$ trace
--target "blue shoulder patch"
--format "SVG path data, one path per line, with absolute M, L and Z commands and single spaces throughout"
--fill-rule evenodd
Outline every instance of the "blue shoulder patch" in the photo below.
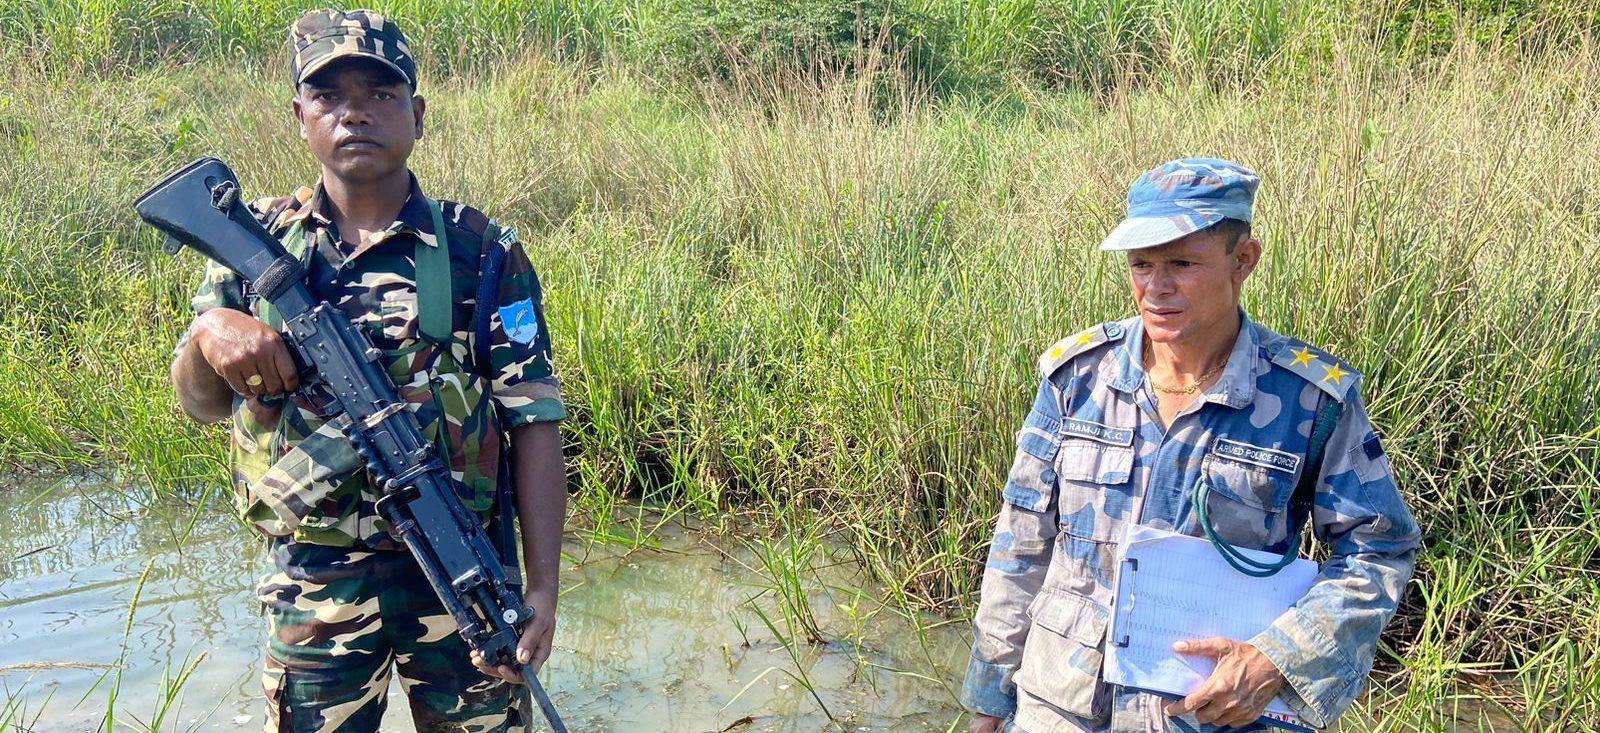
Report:
M 519 344 L 528 345 L 538 338 L 540 332 L 536 310 L 531 299 L 525 299 L 498 308 L 504 330 L 510 339 Z
M 1376 433 L 1369 433 L 1363 444 L 1363 450 L 1368 460 L 1375 461 L 1384 456 L 1385 454 L 1379 438 Z

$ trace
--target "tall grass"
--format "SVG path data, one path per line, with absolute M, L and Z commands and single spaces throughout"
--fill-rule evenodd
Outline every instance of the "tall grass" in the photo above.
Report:
M 667 79 L 709 77 L 723 80 L 753 67 L 768 71 L 790 63 L 822 72 L 857 68 L 859 48 L 877 45 L 917 84 L 951 93 L 991 89 L 1019 78 L 1046 85 L 1108 89 L 1128 80 L 1178 73 L 1215 82 L 1245 83 L 1265 70 L 1310 70 L 1325 65 L 1331 40 L 1353 34 L 1367 35 L 1384 57 L 1429 58 L 1448 52 L 1458 38 L 1547 49 L 1572 44 L 1600 29 L 1600 4 L 1590 0 L 892 0 L 812 0 L 800 3 L 771 0 L 484 0 L 374 0 L 362 3 L 400 20 L 411 32 L 426 76 L 492 74 L 495 66 L 535 48 L 591 63 L 624 60 L 636 69 Z M 284 62 L 286 31 L 299 12 L 327 5 L 316 0 L 264 0 L 247 4 L 220 0 L 3 0 L 0 7 L 0 60 L 61 73 L 126 73 L 177 60 L 194 63 Z
M 1153 162 L 1187 153 L 1235 157 L 1263 173 L 1258 229 L 1269 252 L 1245 297 L 1255 319 L 1328 348 L 1365 371 L 1365 398 L 1427 536 L 1417 578 L 1386 641 L 1376 729 L 1439 729 L 1459 696 L 1487 694 L 1529 728 L 1570 729 L 1600 718 L 1597 687 L 1600 421 L 1600 208 L 1600 54 L 1581 22 L 1566 30 L 1583 42 L 1540 49 L 1463 32 L 1425 63 L 1406 65 L 1394 55 L 1394 29 L 1381 23 L 1307 39 L 1282 30 L 1315 65 L 1275 65 L 1257 76 L 1190 66 L 1140 79 L 1111 64 L 1105 86 L 1055 92 L 1015 79 L 992 93 L 932 97 L 908 76 L 841 74 L 799 87 L 761 74 L 726 85 L 667 84 L 630 64 L 519 55 L 425 84 L 431 121 L 414 166 L 430 193 L 475 203 L 518 227 L 544 279 L 558 366 L 574 418 L 567 423 L 579 512 L 601 514 L 640 498 L 727 529 L 786 526 L 800 516 L 831 524 L 903 607 L 960 614 L 970 606 L 1011 438 L 1032 391 L 1032 358 L 1058 336 L 1128 312 L 1120 266 L 1092 246 L 1115 223 L 1126 182 Z M 67 76 L 50 63 L 13 66 L 0 105 L 0 267 L 0 460 L 10 465 L 119 463 L 160 491 L 222 480 L 222 435 L 190 427 L 175 409 L 163 376 L 199 263 L 163 257 L 128 205 L 151 179 L 203 152 L 225 156 L 253 195 L 284 191 L 315 176 L 288 117 L 285 86 L 267 64 L 122 66 L 116 73 Z M 1014 43 L 971 20 L 957 58 L 1005 55 Z M 799 577 L 802 543 L 761 540 L 779 581 Z M 1021 28 L 1032 9 L 990 4 L 991 16 Z M 620 20 L 571 6 L 596 29 Z M 773 624 L 805 621 L 798 606 Z
M 8 0 L 0 5 L 0 36 L 7 38 L 10 60 L 24 60 L 44 68 L 77 73 L 89 71 L 125 71 L 177 59 L 220 62 L 271 57 L 282 64 L 289 25 L 304 11 L 329 5 L 307 0 L 267 0 L 245 3 L 217 0 Z M 414 42 L 427 49 L 426 59 L 432 72 L 484 70 L 488 61 L 517 55 L 530 44 L 557 46 L 579 55 L 607 48 L 629 13 L 630 0 L 575 2 L 560 0 L 381 0 L 362 4 L 404 21 Z

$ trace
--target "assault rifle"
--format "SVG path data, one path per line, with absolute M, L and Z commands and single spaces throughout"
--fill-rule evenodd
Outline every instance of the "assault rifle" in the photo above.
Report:
M 283 336 L 302 373 L 302 391 L 327 406 L 325 419 L 344 413 L 351 419 L 345 433 L 383 495 L 376 509 L 405 542 L 469 645 L 491 666 L 505 664 L 520 668 L 524 681 L 554 732 L 567 731 L 531 668 L 517 663 L 514 654 L 521 627 L 534 616 L 518 592 L 521 579 L 509 580 L 486 533 L 457 496 L 448 471 L 378 360 L 380 353 L 338 309 L 314 299 L 305 284 L 303 264 L 270 235 L 242 203 L 237 177 L 220 159 L 203 158 L 171 174 L 137 199 L 134 209 L 145 222 L 167 235 L 166 252 L 175 256 L 185 245 L 237 273 L 280 312 L 286 326 Z

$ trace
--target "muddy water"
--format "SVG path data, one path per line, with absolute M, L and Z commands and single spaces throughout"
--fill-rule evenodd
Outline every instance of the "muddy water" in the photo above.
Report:
M 731 731 L 963 731 L 955 698 L 969 643 L 963 624 L 947 624 L 919 636 L 900 618 L 850 590 L 865 585 L 847 563 L 821 559 L 807 582 L 809 603 L 829 643 L 785 645 L 762 621 L 757 608 L 787 633 L 754 556 L 735 541 L 717 544 L 698 534 L 669 526 L 651 533 L 655 547 L 639 550 L 569 538 L 555 654 L 542 676 L 572 730 L 693 733 Z M 257 543 L 219 505 L 145 509 L 112 486 L 79 479 L 22 484 L 0 482 L 0 727 L 0 733 L 101 730 L 110 699 L 117 730 L 259 731 L 263 723 L 259 673 L 265 624 L 250 589 L 269 567 Z M 1441 701 L 1434 724 L 1445 731 L 1514 730 L 1520 727 L 1501 712 L 1470 697 Z M 1384 714 L 1404 690 L 1374 692 L 1341 721 L 1339 732 L 1383 728 Z M 384 731 L 412 730 L 397 683 L 391 691 Z M 191 664 L 194 671 L 172 696 L 170 681 Z
M 559 709 L 574 731 L 947 731 L 959 713 L 955 698 L 968 644 L 961 625 L 947 625 L 920 638 L 901 619 L 839 589 L 860 586 L 846 563 L 817 571 L 808 596 L 829 643 L 785 646 L 752 608 L 764 610 L 783 629 L 751 554 L 732 542 L 719 547 L 697 534 L 671 527 L 654 532 L 655 549 L 633 549 L 569 539 L 555 652 L 543 676 Z M 145 730 L 159 717 L 162 731 L 261 730 L 263 704 L 258 680 L 265 622 L 250 590 L 269 567 L 257 543 L 216 504 L 196 510 L 192 508 L 145 510 L 113 487 L 78 479 L 0 488 L 0 702 L 14 714 L 0 730 L 91 731 L 101 727 L 113 690 L 118 729 Z M 410 730 L 409 717 L 395 684 L 384 730 Z M 174 698 L 165 692 L 188 662 L 195 669 Z

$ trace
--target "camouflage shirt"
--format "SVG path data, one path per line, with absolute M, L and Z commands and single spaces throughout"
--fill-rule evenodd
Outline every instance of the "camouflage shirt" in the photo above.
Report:
M 427 201 L 413 177 L 411 193 L 394 223 L 359 247 L 341 239 L 331 221 L 323 188 L 301 188 L 293 196 L 255 201 L 250 207 L 271 233 L 285 240 L 301 237 L 312 296 L 330 302 L 352 320 L 384 354 L 381 361 L 430 440 L 445 454 L 463 502 L 487 520 L 500 473 L 506 432 L 530 422 L 561 420 L 566 415 L 552 367 L 539 283 L 522 245 L 509 228 L 489 240 L 484 235 L 495 228 L 484 214 L 466 205 L 440 201 L 449 249 L 453 334 L 448 349 L 425 339 L 420 330 L 414 254 L 419 238 L 424 246 L 439 246 Z M 343 417 L 327 423 L 298 395 L 276 425 L 262 425 L 236 396 L 229 452 L 235 490 L 242 516 L 262 533 L 314 544 L 373 549 L 403 549 L 373 507 L 380 494 L 340 431 Z M 474 365 L 474 314 L 482 256 L 490 246 L 506 248 L 495 313 L 491 317 L 490 365 Z M 261 302 L 246 281 L 211 261 L 191 305 L 196 314 L 222 306 L 262 316 Z
M 972 656 L 961 698 L 969 709 L 998 717 L 1014 716 L 1016 727 L 1028 732 L 1214 730 L 1191 717 L 1167 718 L 1160 697 L 1104 684 L 1102 665 L 1122 531 L 1132 522 L 1201 537 L 1190 497 L 1197 481 L 1208 482 L 1210 522 L 1223 540 L 1235 545 L 1284 552 L 1295 529 L 1289 526 L 1288 506 L 1301 472 L 1310 470 L 1306 458 L 1313 419 L 1326 400 L 1342 401 L 1342 415 L 1326 445 L 1310 525 L 1331 553 L 1309 593 L 1265 631 L 1248 641 L 1273 661 L 1289 683 L 1282 695 L 1300 717 L 1318 727 L 1328 725 L 1349 706 L 1369 673 L 1379 632 L 1392 615 L 1412 571 L 1420 533 L 1393 481 L 1388 460 L 1357 395 L 1358 374 L 1328 355 L 1253 323 L 1241 313 L 1241 331 L 1220 380 L 1163 429 L 1142 360 L 1142 325 L 1138 317 L 1097 326 L 1059 343 L 1039 359 L 1043 380 L 1021 430 L 984 574 Z

